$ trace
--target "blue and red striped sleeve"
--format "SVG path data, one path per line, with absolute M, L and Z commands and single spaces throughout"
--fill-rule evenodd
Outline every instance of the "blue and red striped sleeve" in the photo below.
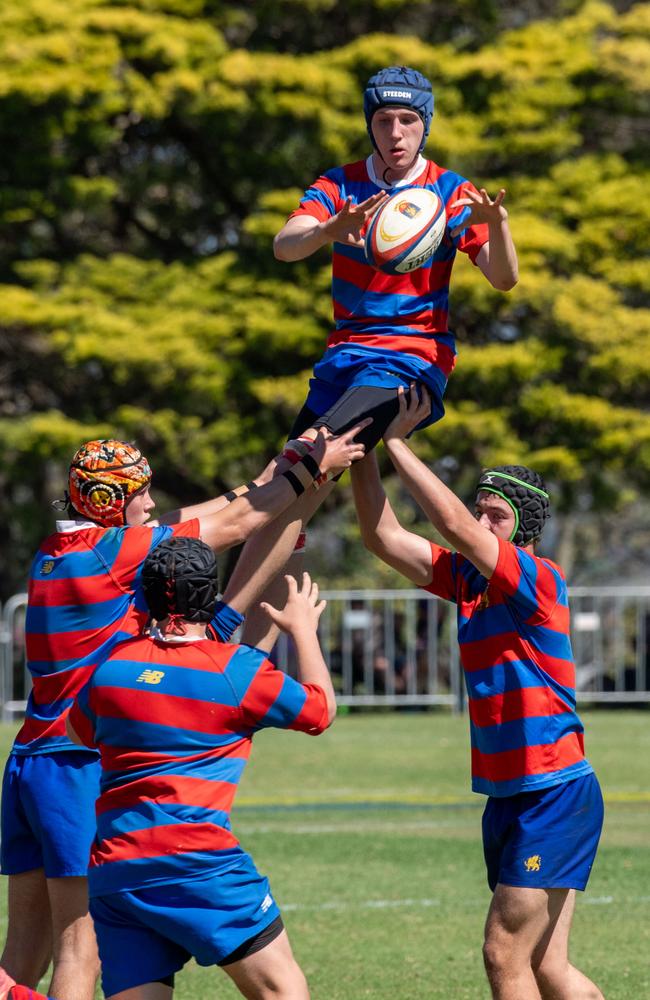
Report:
M 229 665 L 228 676 L 238 696 L 245 728 L 254 731 L 266 728 L 290 729 L 314 735 L 321 733 L 330 725 L 325 691 L 317 684 L 302 684 L 275 667 L 260 650 L 244 646 L 238 648 Z
M 489 227 L 484 222 L 466 227 L 453 241 L 458 250 L 468 255 L 472 263 L 476 264 L 476 258 L 480 250 L 489 240 Z M 455 201 L 465 197 L 468 190 L 478 194 L 477 188 L 469 181 L 459 176 L 457 176 L 458 184 L 453 190 L 446 203 L 448 219 L 447 225 L 448 231 L 463 223 L 470 214 L 470 206 L 464 206 L 454 209 L 450 207 Z
M 307 189 L 301 199 L 299 207 L 288 217 L 309 216 L 323 222 L 339 212 L 343 204 L 340 187 L 337 178 L 338 170 L 332 170 L 321 176 Z
M 455 603 L 457 599 L 457 585 L 456 581 L 457 571 L 455 553 L 430 541 L 432 566 L 432 578 L 431 583 L 421 588 L 444 599 Z
M 565 609 L 568 619 L 568 599 L 565 579 L 559 567 L 549 561 L 530 554 L 512 543 L 499 538 L 499 553 L 496 567 L 491 579 L 510 599 L 530 624 L 540 624 L 548 619 L 559 606 Z

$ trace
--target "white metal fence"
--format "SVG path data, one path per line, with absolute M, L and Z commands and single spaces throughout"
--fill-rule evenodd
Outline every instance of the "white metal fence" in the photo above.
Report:
M 455 607 L 423 591 L 415 590 L 359 590 L 323 592 L 329 603 L 321 620 L 320 637 L 341 705 L 398 707 L 440 705 L 461 711 L 464 703 L 464 687 L 458 654 Z M 573 648 L 576 662 L 578 699 L 582 703 L 650 703 L 650 586 L 646 587 L 575 587 L 570 589 Z M 24 661 L 24 619 L 27 595 L 19 594 L 8 600 L 0 612 L 0 694 L 1 718 L 7 721 L 23 710 L 31 682 Z M 291 673 L 295 673 L 295 656 L 290 642 L 282 635 L 272 658 Z

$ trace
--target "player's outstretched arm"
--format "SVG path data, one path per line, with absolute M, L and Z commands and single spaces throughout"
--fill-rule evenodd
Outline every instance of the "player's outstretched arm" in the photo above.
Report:
M 267 484 L 236 498 L 226 507 L 207 517 L 200 517 L 200 538 L 218 552 L 241 543 L 254 533 L 272 521 L 318 480 L 321 475 L 335 474 L 348 468 L 365 454 L 364 445 L 354 440 L 355 436 L 372 421 L 368 418 L 338 437 L 329 436 L 329 432 L 318 432 L 311 453 Z
M 282 457 L 282 453 L 278 453 L 265 467 L 259 474 L 246 484 L 241 485 L 215 498 L 202 503 L 181 508 L 168 512 L 160 517 L 156 522 L 149 522 L 153 524 L 164 524 L 168 525 L 185 522 L 192 519 L 206 517 L 217 513 L 224 508 L 237 497 L 242 496 L 254 489 L 264 485 L 273 479 L 278 463 Z
M 476 258 L 476 264 L 494 288 L 501 291 L 510 291 L 518 281 L 518 260 L 508 221 L 508 214 L 503 204 L 506 192 L 502 187 L 493 201 L 484 188 L 477 192 L 467 188 L 464 197 L 457 200 L 449 207 L 453 208 L 470 206 L 471 214 L 464 226 L 481 223 L 487 223 L 489 231 L 489 240 L 481 248 Z M 461 231 L 457 227 L 450 235 L 455 236 Z
M 459 498 L 422 462 L 416 457 L 403 439 L 408 434 L 427 416 L 430 410 L 430 404 L 426 396 L 419 402 L 416 387 L 412 386 L 408 398 L 400 388 L 400 412 L 384 434 L 384 442 L 391 460 L 403 483 L 434 526 L 451 546 L 468 558 L 487 578 L 491 577 L 496 566 L 499 552 L 498 540 L 491 532 L 480 526 Z
M 318 622 L 327 602 L 319 599 L 319 591 L 318 584 L 312 581 L 309 574 L 305 572 L 302 577 L 302 583 L 300 589 L 295 578 L 289 575 L 285 577 L 288 587 L 288 598 L 284 608 L 280 610 L 263 601 L 260 606 L 269 616 L 277 627 L 291 636 L 296 649 L 298 673 L 298 680 L 303 684 L 315 684 L 322 688 L 326 696 L 328 715 L 328 725 L 332 723 L 336 714 L 336 703 L 335 694 L 330 675 L 321 650 L 317 634 Z
M 425 586 L 431 583 L 432 575 L 431 549 L 427 539 L 405 529 L 398 520 L 387 498 L 381 482 L 376 456 L 373 452 L 351 468 L 352 486 L 360 530 L 365 546 L 376 555 L 418 586 Z
M 276 259 L 287 262 L 292 262 L 306 258 L 321 248 L 333 242 L 340 242 L 348 245 L 363 246 L 364 242 L 360 235 L 364 225 L 386 197 L 386 193 L 382 191 L 355 205 L 349 197 L 340 211 L 325 221 L 320 221 L 311 216 L 295 216 L 288 220 L 274 239 L 273 248 Z

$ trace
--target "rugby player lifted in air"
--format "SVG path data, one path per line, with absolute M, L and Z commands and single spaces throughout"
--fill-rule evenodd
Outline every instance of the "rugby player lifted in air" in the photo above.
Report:
M 457 251 L 465 252 L 497 290 L 510 290 L 518 279 L 517 257 L 510 233 L 502 189 L 494 200 L 457 173 L 421 156 L 430 129 L 434 104 L 431 83 L 418 70 L 394 65 L 372 75 L 364 91 L 363 109 L 373 150 L 366 159 L 329 170 L 307 189 L 297 209 L 273 240 L 276 259 L 289 262 L 303 259 L 332 243 L 332 293 L 335 328 L 328 338 L 326 353 L 315 366 L 306 401 L 290 432 L 289 455 L 302 454 L 319 426 L 338 433 L 356 424 L 363 415 L 374 419 L 359 437 L 370 450 L 397 413 L 397 390 L 416 380 L 428 388 L 434 404 L 423 426 L 443 417 L 442 397 L 455 360 L 454 337 L 448 327 L 448 302 L 451 271 Z M 447 222 L 444 239 L 430 261 L 408 274 L 388 275 L 367 264 L 364 251 L 364 233 L 371 216 L 387 196 L 408 187 L 425 187 L 435 192 L 446 208 Z M 285 565 L 303 528 L 332 487 L 312 491 L 268 532 L 260 532 L 253 545 L 246 546 L 226 591 L 232 604 L 251 603 L 250 594 L 258 594 L 260 581 Z M 266 634 L 268 620 L 256 611 L 249 616 L 243 635 L 254 645 Z M 292 559 L 289 570 L 295 574 L 300 564 Z M 279 537 L 275 530 L 283 521 L 286 526 Z M 281 593 L 271 591 L 277 604 Z
M 59 1000 L 91 1000 L 98 972 L 95 938 L 88 910 L 86 875 L 90 845 L 95 832 L 94 804 L 98 793 L 99 767 L 97 752 L 76 747 L 66 736 L 65 719 L 74 698 L 98 662 L 106 656 L 115 643 L 138 633 L 147 620 L 140 579 L 142 565 L 151 550 L 170 537 L 199 537 L 217 552 L 237 544 L 281 513 L 323 472 L 338 472 L 363 454 L 363 446 L 353 443 L 354 431 L 335 439 L 320 434 L 315 451 L 282 475 L 253 490 L 256 481 L 215 499 L 150 520 L 154 502 L 150 495 L 152 472 L 146 459 L 133 445 L 115 440 L 91 441 L 82 447 L 71 462 L 66 500 L 67 519 L 57 522 L 57 530 L 41 544 L 31 566 L 26 624 L 26 655 L 33 682 L 24 722 L 5 767 L 2 801 L 2 873 L 9 876 L 8 936 L 0 963 L 16 981 L 34 988 L 52 960 L 53 970 L 49 992 Z M 219 607 L 214 628 L 227 639 L 242 618 L 226 606 Z
M 121 643 L 97 669 L 71 709 L 68 724 L 72 736 L 101 751 L 101 793 L 97 805 L 98 828 L 89 870 L 90 904 L 98 939 L 104 995 L 111 1000 L 171 1000 L 175 975 L 192 956 L 203 966 L 221 966 L 248 1000 L 309 1000 L 306 979 L 295 960 L 267 879 L 261 875 L 230 829 L 230 810 L 251 749 L 253 733 L 269 726 L 319 735 L 332 723 L 336 710 L 335 695 L 315 631 L 325 605 L 306 573 L 301 588 L 290 578 L 288 602 L 282 611 L 267 606 L 266 612 L 290 635 L 297 653 L 298 682 L 273 666 L 261 649 L 211 641 L 206 633 L 218 591 L 216 560 L 210 548 L 197 539 L 175 537 L 161 543 L 147 559 L 142 570 L 142 588 L 158 632 Z
M 457 605 L 459 647 L 469 698 L 473 790 L 488 797 L 483 817 L 483 843 L 489 887 L 494 891 L 485 926 L 484 961 L 494 1000 L 519 1000 L 536 997 L 552 1000 L 604 1000 L 598 987 L 569 962 L 568 946 L 577 890 L 585 890 L 594 860 L 603 822 L 603 801 L 598 781 L 584 753 L 583 726 L 576 712 L 575 669 L 569 635 L 569 613 L 566 582 L 560 567 L 534 553 L 549 512 L 549 497 L 540 475 L 523 466 L 499 466 L 483 472 L 478 481 L 474 518 L 461 502 L 412 452 L 404 439 L 428 413 L 428 400 L 418 401 L 413 389 L 407 406 L 402 395 L 402 411 L 385 434 L 386 448 L 401 480 L 436 529 L 456 551 L 441 547 L 401 526 L 384 492 L 374 454 L 352 467 L 353 489 L 365 546 L 415 584 Z

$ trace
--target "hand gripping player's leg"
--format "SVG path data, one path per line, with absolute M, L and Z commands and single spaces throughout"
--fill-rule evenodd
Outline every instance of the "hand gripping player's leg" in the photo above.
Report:
M 304 563 L 304 533 L 310 520 L 332 491 L 333 483 L 320 482 L 267 529 L 263 529 L 245 546 L 234 570 L 225 593 L 225 601 L 241 613 L 248 613 L 243 633 L 243 641 L 254 646 L 267 643 L 275 628 L 256 603 L 259 599 L 277 605 L 287 600 L 284 573 L 300 578 Z M 321 417 L 304 405 L 293 426 L 283 456 L 287 463 L 299 460 L 305 453 L 320 428 L 324 428 L 334 435 L 344 434 L 365 420 L 371 421 L 354 437 L 366 447 L 366 453 L 375 446 L 399 410 L 398 389 L 373 386 L 358 386 L 347 390 Z

